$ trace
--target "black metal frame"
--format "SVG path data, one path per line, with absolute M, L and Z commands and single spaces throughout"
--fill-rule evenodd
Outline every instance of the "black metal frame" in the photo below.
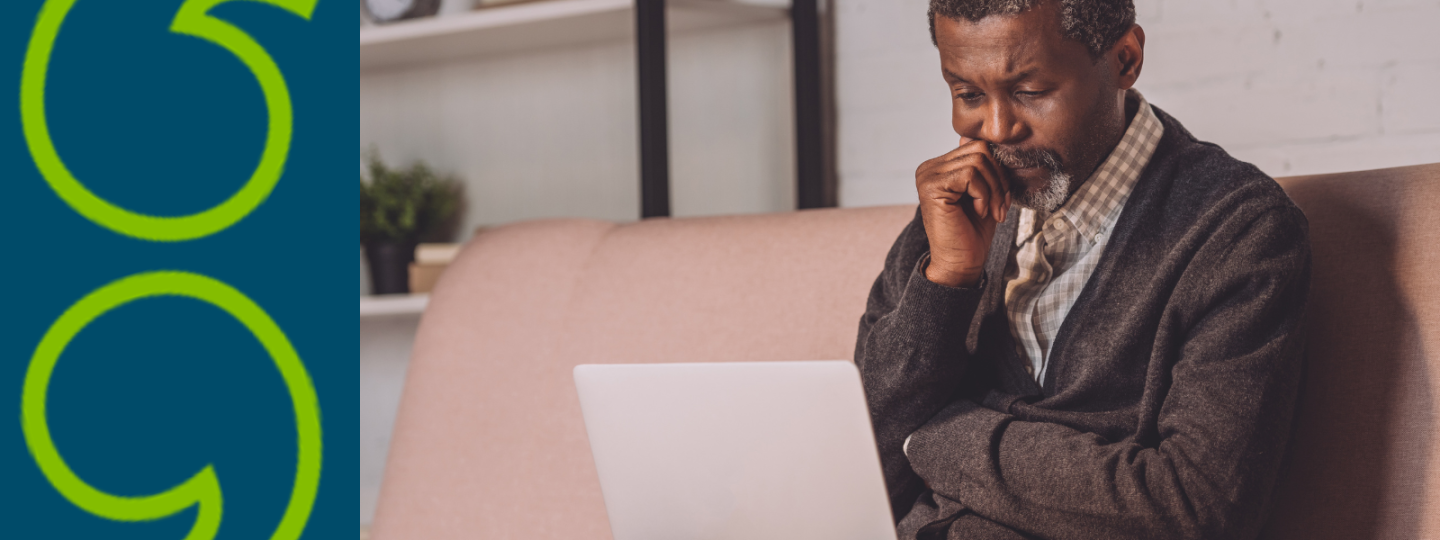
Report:
M 832 97 L 830 91 L 827 43 L 828 31 L 815 0 L 792 0 L 791 16 L 793 47 L 797 209 L 836 207 L 837 197 L 833 160 Z M 670 216 L 668 145 L 668 106 L 666 72 L 665 0 L 635 0 L 635 22 L 637 61 L 640 152 L 641 218 Z
M 638 84 L 638 96 L 640 148 L 641 218 L 670 216 L 668 145 L 668 106 L 666 74 L 666 31 L 665 0 L 635 0 L 635 20 Z
M 821 20 L 816 0 L 793 0 L 791 14 L 793 47 L 795 132 L 796 140 L 797 195 L 796 204 L 798 209 L 830 207 L 835 206 L 835 196 L 826 158 L 825 116 L 826 102 L 822 80 L 822 47 Z

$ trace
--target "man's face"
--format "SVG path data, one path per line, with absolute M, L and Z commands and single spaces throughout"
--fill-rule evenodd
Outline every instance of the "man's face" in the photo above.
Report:
M 951 90 L 953 128 L 963 137 L 986 141 L 1011 182 L 1016 204 L 1053 212 L 1079 183 L 1089 176 L 1124 134 L 1123 95 L 1107 55 L 1095 61 L 1083 44 L 1065 38 L 1060 26 L 1057 3 L 1046 1 L 1021 14 L 989 16 L 977 22 L 936 16 L 935 29 L 944 77 Z

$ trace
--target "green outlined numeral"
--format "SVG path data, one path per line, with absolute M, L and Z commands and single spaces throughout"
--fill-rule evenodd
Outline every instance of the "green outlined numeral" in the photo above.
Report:
M 318 491 L 322 454 L 319 404 L 314 385 L 299 356 L 280 328 L 260 307 L 238 290 L 212 278 L 187 272 L 159 271 L 128 276 L 95 290 L 71 306 L 50 327 L 35 350 L 22 387 L 22 429 L 29 449 L 44 475 L 64 497 L 82 509 L 108 519 L 120 521 L 145 521 L 165 518 L 198 503 L 198 516 L 185 540 L 211 540 L 219 530 L 222 513 L 222 491 L 212 465 L 208 465 L 186 481 L 162 493 L 141 497 L 124 497 L 105 493 L 87 484 L 72 471 L 61 456 L 51 436 L 46 415 L 46 399 L 50 379 L 64 349 L 81 330 L 100 315 L 136 300 L 159 296 L 181 296 L 201 300 L 223 309 L 247 328 L 270 354 L 284 381 L 293 402 L 297 430 L 298 454 L 296 476 L 288 506 L 271 540 L 296 540 L 305 528 Z
M 171 25 L 171 31 L 204 39 L 231 51 L 255 76 L 263 92 L 269 115 L 268 133 L 259 165 L 244 186 L 220 204 L 195 214 L 173 217 L 146 215 L 117 206 L 88 190 L 65 166 L 50 136 L 45 109 L 45 87 L 51 53 L 64 19 L 77 0 L 49 0 L 42 7 L 26 53 L 21 77 L 20 106 L 24 134 L 34 161 L 51 188 L 77 212 L 98 224 L 121 234 L 152 241 L 182 241 L 200 238 L 216 233 L 239 221 L 264 202 L 281 177 L 292 137 L 292 113 L 289 92 L 282 74 L 268 53 L 243 30 L 208 14 L 208 10 L 222 3 L 241 0 L 189 0 L 182 5 Z M 266 3 L 282 8 L 308 20 L 319 0 L 244 0 Z
M 46 397 L 52 372 L 67 344 L 95 318 L 129 302 L 155 296 L 184 296 L 207 302 L 225 310 L 248 329 L 269 353 L 287 386 L 295 410 L 298 453 L 295 481 L 284 514 L 270 539 L 296 540 L 304 530 L 316 500 L 323 456 L 319 404 L 312 380 L 286 335 L 262 309 L 241 292 L 213 278 L 181 271 L 157 271 L 128 276 L 95 290 L 67 309 L 44 335 L 31 358 L 22 391 L 21 423 L 27 446 L 46 479 L 71 503 L 100 517 L 120 521 L 145 521 L 164 518 L 198 504 L 198 516 L 185 540 L 211 540 L 218 532 L 223 512 L 222 490 L 213 466 L 209 465 L 184 482 L 158 494 L 140 497 L 117 496 L 97 490 L 78 477 L 64 461 L 51 436 L 46 416 Z M 147 241 L 174 242 L 203 238 L 232 226 L 265 201 L 282 175 L 292 136 L 291 102 L 284 78 L 269 54 L 244 31 L 207 13 L 211 8 L 231 0 L 187 0 L 181 6 L 170 28 L 172 32 L 199 37 L 229 50 L 249 68 L 261 86 L 269 115 L 269 129 L 260 162 L 247 183 L 223 203 L 195 214 L 175 217 L 150 216 L 124 209 L 92 193 L 66 168 L 49 135 L 44 100 L 46 78 L 52 49 L 63 22 L 76 0 L 47 0 L 39 13 L 22 69 L 20 103 L 23 130 L 34 161 L 48 184 L 75 212 L 118 233 Z M 308 20 L 318 0 L 247 0 L 275 5 Z

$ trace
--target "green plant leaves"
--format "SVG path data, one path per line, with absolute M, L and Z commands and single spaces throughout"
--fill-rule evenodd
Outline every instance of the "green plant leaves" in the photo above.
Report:
M 461 182 L 450 176 L 440 175 L 422 162 L 417 162 L 404 169 L 394 169 L 387 166 L 373 151 L 368 158 L 369 182 L 362 178 L 360 184 L 360 209 L 361 243 L 366 244 L 378 241 L 411 242 L 426 240 L 446 240 L 452 234 L 460 213 L 463 189 Z

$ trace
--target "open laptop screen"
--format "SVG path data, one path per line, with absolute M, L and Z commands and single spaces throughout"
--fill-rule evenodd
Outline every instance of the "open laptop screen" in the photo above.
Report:
M 615 540 L 778 539 L 894 540 L 894 528 L 858 371 L 850 361 L 809 361 L 599 365 L 577 365 L 574 375 L 607 510 Z

